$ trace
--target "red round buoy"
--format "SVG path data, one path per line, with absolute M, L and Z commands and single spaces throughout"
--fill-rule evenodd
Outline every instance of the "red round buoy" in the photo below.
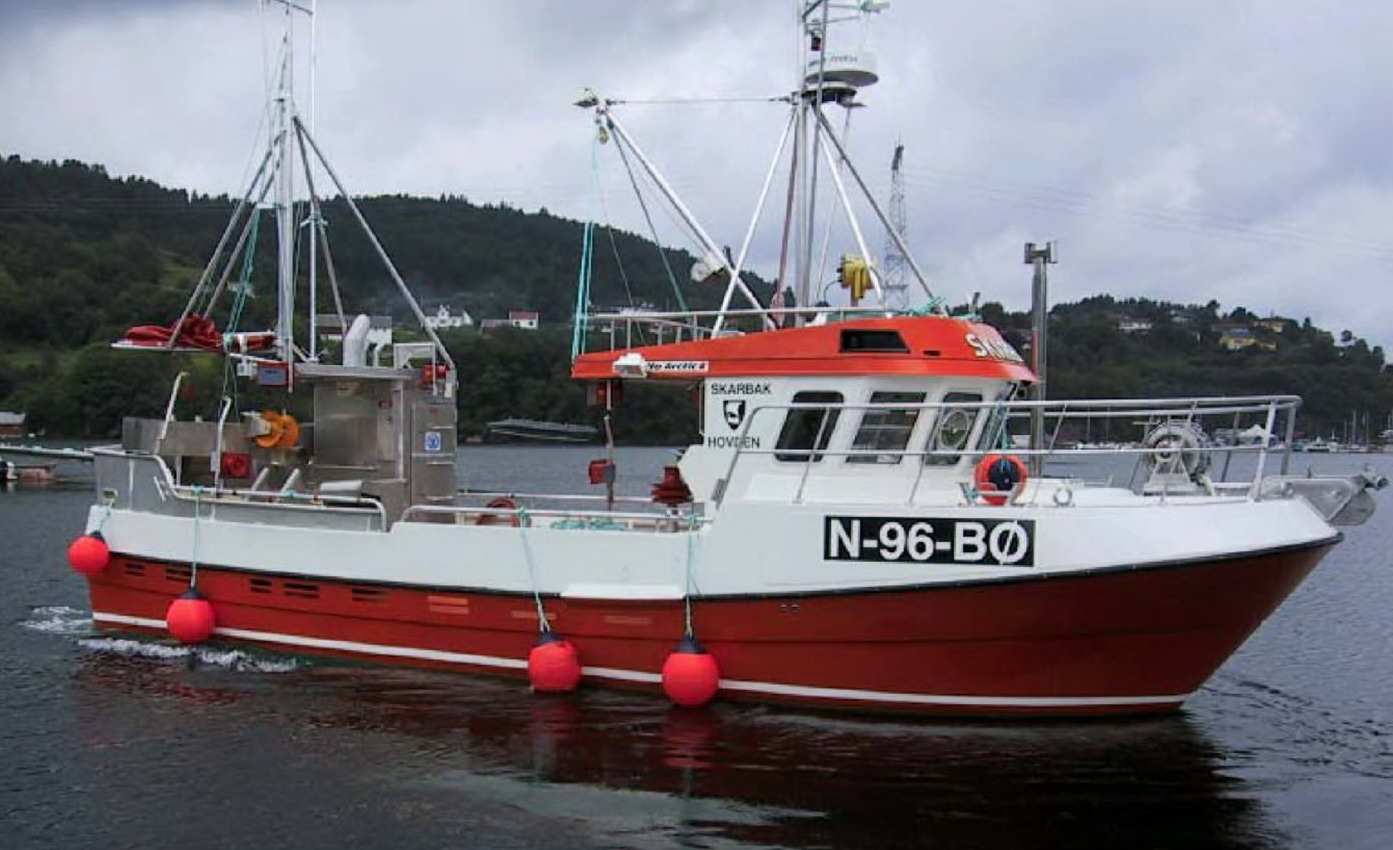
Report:
M 581 666 L 576 648 L 570 641 L 550 631 L 544 631 L 530 653 L 528 661 L 528 674 L 532 687 L 538 692 L 557 693 L 568 692 L 576 688 L 581 678 Z
M 695 638 L 688 637 L 683 639 L 665 661 L 662 670 L 662 687 L 668 698 L 678 705 L 688 707 L 697 707 L 708 703 L 718 691 L 720 675 L 716 661 Z
M 71 544 L 67 553 L 70 566 L 76 571 L 85 575 L 94 575 L 101 572 L 107 565 L 110 555 L 109 548 L 99 531 L 77 537 Z
M 167 610 L 166 619 L 167 630 L 177 640 L 186 644 L 194 644 L 204 642 L 212 635 L 216 625 L 213 604 L 192 588 L 183 595 L 171 602 Z

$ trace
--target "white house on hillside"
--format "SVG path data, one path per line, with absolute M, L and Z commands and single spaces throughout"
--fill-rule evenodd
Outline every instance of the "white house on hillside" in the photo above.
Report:
M 428 326 L 434 329 L 452 329 L 464 327 L 470 327 L 474 326 L 474 320 L 467 311 L 462 310 L 457 314 L 453 314 L 447 305 L 441 304 L 434 316 L 427 316 L 425 321 Z
M 537 330 L 539 322 L 539 313 L 534 311 L 511 310 L 508 316 L 508 324 L 514 327 L 527 330 Z

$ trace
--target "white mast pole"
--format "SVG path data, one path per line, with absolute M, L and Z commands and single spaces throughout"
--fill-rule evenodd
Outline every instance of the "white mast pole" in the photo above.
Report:
M 758 223 L 761 217 L 779 163 L 782 158 L 792 129 L 797 117 L 797 109 L 790 111 L 790 118 L 786 125 L 778 143 L 757 202 L 755 210 L 735 262 L 734 273 L 743 270 L 749 249 Z M 719 333 L 723 327 L 725 317 L 734 293 L 733 287 L 727 285 L 718 314 L 713 324 L 712 331 L 713 336 Z M 781 282 L 776 281 L 776 295 L 780 290 Z
M 802 270 L 799 297 L 800 304 L 811 303 L 812 281 L 817 207 L 818 159 L 822 136 L 814 130 L 808 142 L 810 146 L 805 177 L 807 185 L 804 204 L 803 243 L 801 252 Z M 823 121 L 821 106 L 824 94 L 826 59 L 829 35 L 830 0 L 811 0 L 804 8 L 805 31 L 810 41 L 815 37 L 819 40 L 817 60 L 816 83 L 811 99 L 807 98 L 806 78 L 800 84 L 799 92 L 804 95 L 805 111 L 813 114 L 818 121 Z M 820 25 L 808 22 L 820 4 L 822 13 Z M 800 73 L 806 73 L 805 69 L 800 69 Z
M 291 6 L 284 6 L 285 29 L 279 90 L 277 94 L 278 110 L 278 175 L 276 202 L 278 233 L 278 304 L 277 347 L 280 358 L 288 364 L 294 360 L 293 314 L 294 310 L 294 255 L 293 248 L 295 229 L 292 215 L 293 191 L 293 160 L 291 154 L 291 98 L 293 79 L 293 22 Z
M 308 270 L 309 304 L 308 309 L 309 361 L 318 362 L 317 299 L 317 257 L 319 204 L 311 197 L 309 227 Z M 316 47 L 317 0 L 312 0 L 309 11 L 310 23 L 309 102 L 309 127 L 312 134 L 315 130 L 316 124 L 315 78 L 317 59 Z M 308 172 L 310 163 L 306 162 L 305 167 Z
M 866 261 L 872 284 L 881 307 L 885 307 L 885 299 L 879 271 L 875 265 L 856 216 L 853 210 L 835 158 L 830 147 L 823 146 L 822 151 L 827 161 L 828 170 L 832 177 L 837 193 L 847 217 L 859 250 Z

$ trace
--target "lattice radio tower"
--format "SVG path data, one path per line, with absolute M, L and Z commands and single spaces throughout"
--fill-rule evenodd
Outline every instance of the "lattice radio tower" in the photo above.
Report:
M 883 282 L 887 307 L 898 310 L 907 309 L 907 261 L 893 237 L 887 233 L 884 254 Z M 900 239 L 900 245 L 905 243 L 907 218 L 905 205 L 903 181 L 901 168 L 904 149 L 903 143 L 897 142 L 894 152 L 891 171 L 891 190 L 888 208 L 888 216 L 891 226 Z

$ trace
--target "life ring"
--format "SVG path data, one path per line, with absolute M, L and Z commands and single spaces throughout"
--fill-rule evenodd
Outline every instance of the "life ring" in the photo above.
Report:
M 974 480 L 976 488 L 988 504 L 997 505 L 1005 504 L 1012 491 L 1018 491 L 1028 479 L 1028 471 L 1026 465 L 1015 455 L 987 454 L 974 467 Z
M 520 515 L 516 512 L 519 508 L 518 504 L 512 499 L 507 497 L 496 497 L 488 502 L 485 507 L 498 511 L 511 511 L 515 513 L 480 513 L 476 521 L 476 525 L 510 525 L 517 528 L 521 524 Z
M 301 430 L 297 420 L 291 415 L 287 413 L 279 413 L 273 410 L 268 409 L 261 412 L 260 416 L 270 430 L 253 438 L 255 443 L 262 448 L 291 448 L 295 446 L 300 438 Z

